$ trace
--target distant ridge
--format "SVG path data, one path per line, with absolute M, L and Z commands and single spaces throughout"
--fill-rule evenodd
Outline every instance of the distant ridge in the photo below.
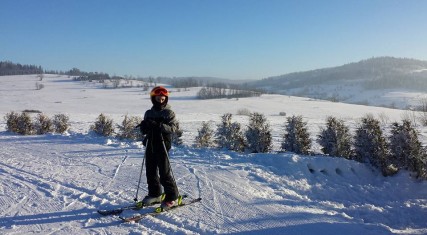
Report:
M 298 96 L 328 100 L 336 102 L 352 103 L 368 105 L 383 106 L 395 108 L 407 108 L 416 106 L 420 99 L 427 99 L 427 61 L 405 58 L 386 57 L 376 57 L 335 67 L 318 69 L 302 72 L 298 72 L 267 78 L 253 82 L 247 83 L 247 87 L 256 87 L 265 91 L 278 94 Z M 393 99 L 385 98 L 393 95 Z
M 305 85 L 313 85 L 322 84 L 325 82 L 330 82 L 356 80 L 372 81 L 375 80 L 392 80 L 398 78 L 422 78 L 427 79 L 427 61 L 406 58 L 384 57 L 376 57 L 331 68 L 325 68 L 276 76 L 271 77 L 251 83 L 260 86 L 278 86 L 283 89 L 290 88 L 294 88 Z M 402 84 L 396 84 L 399 86 Z

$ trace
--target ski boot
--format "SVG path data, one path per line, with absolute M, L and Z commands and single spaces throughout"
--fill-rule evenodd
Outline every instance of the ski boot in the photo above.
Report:
M 156 210 L 156 212 L 161 212 L 166 211 L 174 207 L 181 206 L 182 204 L 183 195 L 182 197 L 180 194 L 176 200 L 168 201 L 163 201 L 160 206 Z
M 152 205 L 160 203 L 164 200 L 165 196 L 164 192 L 163 194 L 157 197 L 149 196 L 150 195 L 145 196 L 143 200 L 136 203 L 136 206 L 139 208 L 143 208 L 143 207 Z

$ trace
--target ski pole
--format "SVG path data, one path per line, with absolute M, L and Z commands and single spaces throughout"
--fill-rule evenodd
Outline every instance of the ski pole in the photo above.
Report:
M 145 161 L 147 149 L 146 147 L 144 154 L 144 157 L 142 163 L 140 173 L 138 184 L 135 198 L 134 199 L 135 203 L 136 202 L 138 201 L 138 197 L 140 185 L 142 176 L 143 170 L 145 163 Z M 148 146 L 148 140 L 147 138 L 147 142 L 146 146 Z

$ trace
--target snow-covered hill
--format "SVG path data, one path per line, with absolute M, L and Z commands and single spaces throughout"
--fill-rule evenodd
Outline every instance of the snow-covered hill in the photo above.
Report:
M 134 198 L 144 149 L 138 142 L 123 142 L 113 138 L 98 137 L 88 133 L 89 126 L 101 112 L 120 123 L 125 114 L 140 115 L 151 106 L 147 94 L 138 88 L 114 89 L 100 89 L 97 84 L 72 81 L 68 78 L 49 75 L 41 81 L 45 87 L 35 91 L 36 76 L 10 76 L 0 77 L 0 113 L 2 117 L 10 111 L 39 110 L 49 115 L 65 113 L 70 116 L 71 128 L 68 134 L 63 135 L 21 136 L 6 132 L 4 119 L 0 120 L 0 234 L 28 234 L 32 233 L 55 234 L 201 234 L 229 233 L 260 234 L 427 234 L 427 223 L 424 217 L 427 211 L 427 182 L 420 182 L 411 178 L 408 172 L 402 172 L 395 176 L 384 178 L 376 171 L 363 164 L 342 159 L 320 156 L 303 156 L 290 153 L 246 154 L 213 149 L 196 149 L 191 146 L 202 121 L 218 122 L 222 114 L 229 112 L 235 114 L 240 108 L 264 113 L 272 126 L 276 152 L 279 148 L 286 118 L 278 114 L 285 111 L 289 115 L 302 115 L 309 125 L 313 139 L 328 115 L 340 117 L 353 128 L 358 118 L 370 113 L 381 118 L 385 124 L 413 114 L 398 110 L 327 102 L 303 98 L 274 95 L 265 95 L 255 98 L 211 100 L 194 100 L 197 89 L 179 92 L 172 90 L 170 102 L 177 115 L 184 133 L 184 147 L 174 147 L 170 153 L 171 161 L 180 192 L 191 197 L 202 197 L 202 202 L 155 217 L 148 217 L 137 223 L 123 224 L 114 217 L 102 217 L 96 213 L 96 209 L 104 209 L 131 203 Z M 248 116 L 233 115 L 233 119 L 242 123 L 247 123 Z M 427 129 L 420 129 L 422 140 L 426 143 Z M 143 179 L 139 197 L 146 193 L 146 185 Z M 312 150 L 319 153 L 318 146 L 314 145 Z M 129 215 L 135 212 L 125 212 Z
M 427 61 L 404 58 L 384 57 L 377 57 L 336 67 L 319 69 L 276 76 L 257 81 L 249 82 L 249 86 L 263 89 L 280 94 L 314 98 L 348 103 L 387 107 L 405 109 L 416 109 L 426 103 L 427 95 L 425 92 L 427 85 Z

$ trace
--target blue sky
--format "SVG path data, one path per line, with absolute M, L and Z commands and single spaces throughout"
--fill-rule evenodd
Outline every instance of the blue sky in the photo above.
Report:
M 100 0 L 0 0 L 0 60 L 7 60 L 18 63 L 40 65 L 46 69 L 67 70 L 75 67 L 85 71 L 107 72 L 111 75 L 154 76 L 208 76 L 235 79 L 257 79 L 294 72 L 336 66 L 373 57 L 384 56 L 404 57 L 427 60 L 427 1 L 421 0 L 281 0 L 128 0 L 124 1 Z

